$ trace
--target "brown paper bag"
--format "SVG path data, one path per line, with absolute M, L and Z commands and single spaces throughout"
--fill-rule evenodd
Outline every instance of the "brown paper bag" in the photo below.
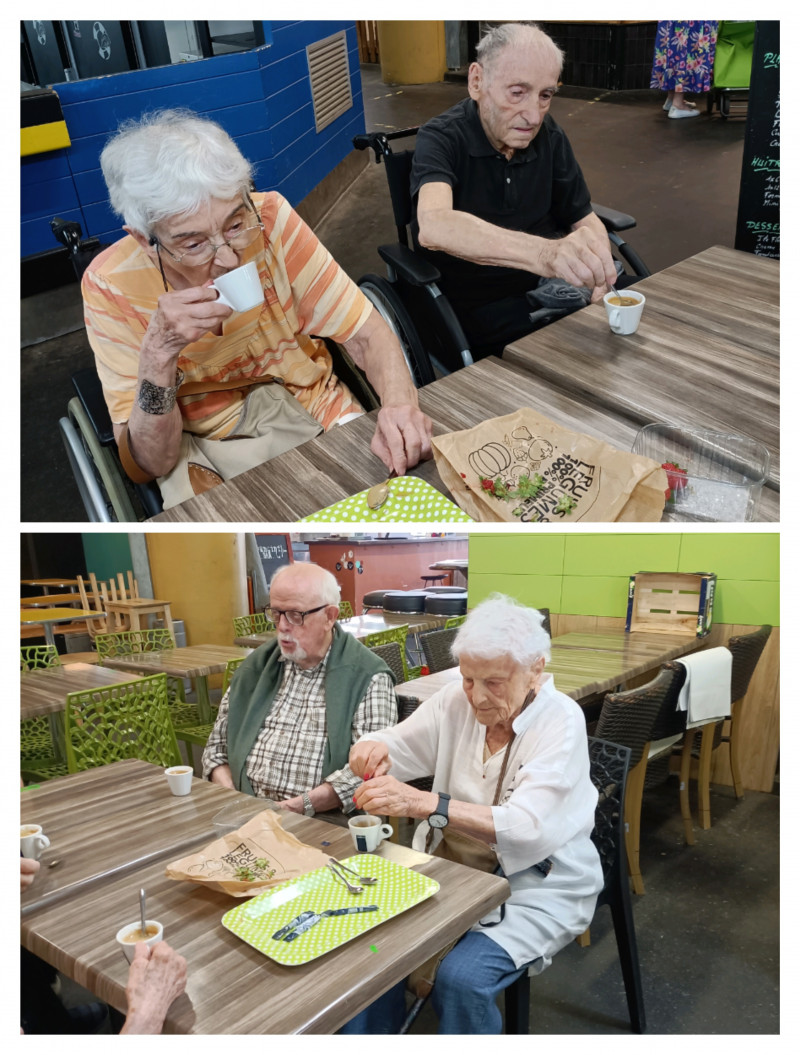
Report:
M 326 865 L 329 857 L 322 852 L 301 842 L 293 835 L 283 829 L 280 816 L 268 808 L 257 815 L 236 831 L 228 833 L 205 848 L 169 865 L 165 871 L 168 878 L 201 883 L 212 889 L 238 897 L 251 897 L 286 880 L 290 880 Z
M 566 429 L 527 407 L 508 415 L 490 419 L 470 429 L 432 438 L 436 468 L 458 505 L 477 521 L 521 523 L 542 522 L 571 523 L 575 522 L 660 521 L 663 512 L 667 482 L 666 472 L 654 460 L 615 449 L 602 441 Z

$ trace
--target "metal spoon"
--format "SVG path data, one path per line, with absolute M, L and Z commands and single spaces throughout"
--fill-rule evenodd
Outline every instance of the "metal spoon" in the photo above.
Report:
M 383 482 L 372 486 L 367 493 L 366 500 L 368 507 L 372 510 L 377 510 L 385 503 L 389 496 L 389 486 L 390 478 Z
M 146 925 L 145 921 L 146 917 L 145 906 L 145 890 L 141 887 L 140 892 L 141 927 L 142 940 L 145 940 L 146 936 Z
M 334 865 L 329 862 L 327 866 L 334 876 L 342 882 L 347 888 L 351 894 L 358 894 L 363 893 L 363 887 L 351 884 L 334 866 Z
M 372 885 L 378 882 L 377 878 L 361 876 L 355 871 L 336 859 L 330 857 L 329 861 L 339 869 L 347 871 L 354 876 L 362 883 L 366 885 Z

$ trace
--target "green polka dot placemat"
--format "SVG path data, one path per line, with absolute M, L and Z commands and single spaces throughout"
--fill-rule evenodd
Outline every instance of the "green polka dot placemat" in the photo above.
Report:
M 374 877 L 378 880 L 375 884 L 363 886 L 363 894 L 351 895 L 326 867 L 286 882 L 231 909 L 222 918 L 223 925 L 247 943 L 277 962 L 287 966 L 304 964 L 336 948 L 432 896 L 439 890 L 438 882 L 414 870 L 373 854 L 358 854 L 342 861 L 361 875 Z M 316 912 L 358 905 L 378 905 L 377 911 L 321 918 L 319 922 L 290 942 L 272 938 L 274 934 L 307 909 Z
M 389 493 L 385 502 L 375 511 L 367 505 L 368 489 L 303 518 L 299 522 L 471 522 L 471 517 L 426 481 L 411 475 L 391 479 L 387 485 Z

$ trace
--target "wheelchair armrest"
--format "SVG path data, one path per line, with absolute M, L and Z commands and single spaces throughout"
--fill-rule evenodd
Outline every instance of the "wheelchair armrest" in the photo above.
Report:
M 440 279 L 440 273 L 434 265 L 404 245 L 397 244 L 378 246 L 378 252 L 382 259 L 406 281 L 415 286 L 423 286 L 436 282 Z
M 87 367 L 72 375 L 72 384 L 90 421 L 102 445 L 107 446 L 115 442 L 112 425 L 102 390 L 102 386 L 98 375 L 94 367 Z
M 627 230 L 636 226 L 636 220 L 632 216 L 599 204 L 591 202 L 592 211 L 600 218 L 607 230 L 614 231 L 618 231 Z

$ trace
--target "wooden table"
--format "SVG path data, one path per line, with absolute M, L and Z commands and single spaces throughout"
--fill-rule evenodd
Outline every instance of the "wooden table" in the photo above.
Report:
M 68 693 L 87 690 L 136 679 L 136 675 L 109 669 L 92 664 L 75 663 L 65 666 L 57 666 L 20 673 L 21 720 L 48 715 L 55 756 L 60 762 L 65 760 L 63 711 Z
M 42 587 L 47 595 L 51 589 L 64 589 L 78 586 L 78 582 L 77 578 L 68 579 L 48 578 L 38 578 L 34 579 L 21 580 L 21 585 Z
M 129 968 L 113 938 L 118 927 L 136 916 L 140 886 L 147 890 L 148 914 L 162 922 L 166 940 L 188 960 L 188 990 L 169 1008 L 164 1033 L 233 1034 L 332 1033 L 380 995 L 509 896 L 507 880 L 385 842 L 378 853 L 438 880 L 441 888 L 433 897 L 315 961 L 296 967 L 280 966 L 222 927 L 221 917 L 237 900 L 194 884 L 166 879 L 164 867 L 192 845 L 202 846 L 216 836 L 210 825 L 215 810 L 239 795 L 208 784 L 186 800 L 170 797 L 160 768 L 151 766 L 152 778 L 140 776 L 142 763 L 119 764 L 52 781 L 44 788 L 22 793 L 24 820 L 41 823 L 52 844 L 42 857 L 43 867 L 28 896 L 36 900 L 36 885 L 52 856 L 63 854 L 66 880 L 52 898 L 24 905 L 20 937 L 24 946 L 123 1012 L 126 1008 L 124 991 Z M 286 812 L 283 826 L 303 841 L 341 859 L 354 853 L 347 828 Z M 122 831 L 128 838 L 87 843 L 79 834 L 90 824 L 105 833 Z
M 602 304 L 594 305 L 510 344 L 503 353 L 503 360 L 526 370 L 574 398 L 615 412 L 639 426 L 655 422 L 741 433 L 762 443 L 770 450 L 771 464 L 761 517 L 778 500 L 780 447 L 779 428 L 779 262 L 717 245 L 631 286 L 644 294 L 647 301 L 637 334 L 621 337 L 610 332 Z
M 48 594 L 37 596 L 21 597 L 20 602 L 20 608 L 50 608 L 58 606 L 66 606 L 74 604 L 80 604 L 82 600 L 80 593 L 62 593 L 60 594 Z
M 250 653 L 249 649 L 223 645 L 203 644 L 155 652 L 147 652 L 103 658 L 104 665 L 115 669 L 130 671 L 143 676 L 149 673 L 162 672 L 177 678 L 189 678 L 195 681 L 198 711 L 203 724 L 213 721 L 207 680 L 209 675 L 224 672 L 229 660 L 246 657 Z
M 355 636 L 357 640 L 363 640 L 370 634 L 396 628 L 403 625 L 408 625 L 409 635 L 444 627 L 446 620 L 451 616 L 441 616 L 416 613 L 379 613 L 371 612 L 338 621 L 338 625 L 342 630 Z M 249 647 L 256 647 L 275 639 L 276 631 L 268 631 L 234 638 L 234 644 Z
M 452 572 L 453 586 L 466 586 L 468 579 L 468 559 L 451 559 L 434 562 L 428 566 L 432 570 L 442 570 Z
M 707 641 L 686 635 L 637 633 L 627 635 L 628 643 L 620 641 L 616 631 L 596 635 L 603 643 L 596 646 L 590 643 L 596 636 L 589 632 L 564 635 L 569 640 L 562 644 L 562 638 L 553 639 L 550 661 L 544 671 L 553 675 L 556 687 L 576 701 L 612 690 L 629 680 L 656 668 L 663 663 L 707 646 Z M 397 685 L 395 690 L 399 698 L 424 701 L 445 686 L 462 680 L 458 665 L 450 668 Z
M 53 625 L 60 623 L 100 618 L 105 619 L 105 613 L 76 608 L 58 607 L 29 610 L 22 609 L 20 613 L 21 623 L 26 624 L 42 624 L 45 638 L 47 643 L 54 646 L 55 644 Z
M 373 412 L 330 431 L 274 459 L 152 518 L 156 521 L 180 523 L 200 521 L 295 521 L 386 479 L 385 465 L 369 451 L 377 413 Z M 568 428 L 588 434 L 629 452 L 639 428 L 613 411 L 579 401 L 525 370 L 491 357 L 438 380 L 418 391 L 420 408 L 434 420 L 434 436 L 471 427 L 491 417 L 506 415 L 526 405 Z M 424 479 L 448 495 L 432 460 L 415 467 L 411 474 Z

